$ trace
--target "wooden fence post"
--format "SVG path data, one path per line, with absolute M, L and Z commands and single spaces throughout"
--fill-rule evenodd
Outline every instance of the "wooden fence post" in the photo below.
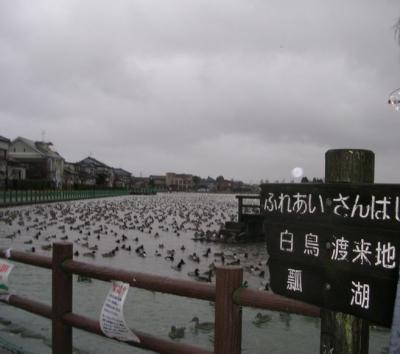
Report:
M 216 290 L 215 313 L 215 328 L 214 351 L 215 354 L 241 354 L 242 323 L 242 313 L 241 306 L 235 304 L 233 300 L 234 291 L 242 285 L 243 275 L 243 270 L 239 267 L 217 267 L 216 272 Z
M 320 354 L 361 354 L 368 353 L 369 339 L 369 325 L 367 321 L 348 314 L 339 313 L 331 311 L 325 309 L 321 309 L 321 329 Z M 325 155 L 325 183 L 374 183 L 374 153 L 368 150 L 348 149 L 336 149 L 334 150 L 328 150 Z
M 64 314 L 72 312 L 72 275 L 63 271 L 62 266 L 63 262 L 73 258 L 73 247 L 72 243 L 54 243 L 53 246 L 52 273 L 52 354 L 72 354 L 72 329 L 70 326 L 64 325 L 61 319 Z

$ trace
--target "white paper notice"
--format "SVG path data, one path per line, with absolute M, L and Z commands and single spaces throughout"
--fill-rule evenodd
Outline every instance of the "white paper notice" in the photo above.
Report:
M 14 265 L 6 261 L 2 260 L 0 260 L 0 294 L 7 294 L 8 292 L 8 277 L 14 266 Z
M 139 343 L 140 339 L 128 328 L 124 319 L 123 311 L 123 307 L 129 288 L 129 284 L 118 281 L 113 281 L 112 286 L 103 305 L 100 317 L 100 326 L 103 333 L 108 337 L 117 339 L 123 341 L 133 341 Z

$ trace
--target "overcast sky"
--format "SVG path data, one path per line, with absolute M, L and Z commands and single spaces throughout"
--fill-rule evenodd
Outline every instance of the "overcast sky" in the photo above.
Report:
M 137 176 L 170 172 L 192 173 L 204 177 L 217 175 L 256 183 L 263 179 L 289 181 L 293 167 L 302 166 L 305 175 L 324 177 L 324 153 L 331 148 L 363 148 L 375 151 L 377 182 L 400 182 L 400 115 L 387 104 L 389 93 L 400 86 L 400 47 L 395 40 L 393 26 L 400 15 L 400 2 L 395 0 L 221 0 L 37 1 L 4 0 L 0 2 L 0 134 L 11 139 L 21 136 L 40 141 L 43 135 L 67 161 L 76 162 L 90 155 L 114 167 L 122 167 Z

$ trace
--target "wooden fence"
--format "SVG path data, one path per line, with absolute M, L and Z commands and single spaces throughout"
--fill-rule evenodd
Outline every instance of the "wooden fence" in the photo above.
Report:
M 104 281 L 118 280 L 130 284 L 130 286 L 147 290 L 215 302 L 215 330 L 214 353 L 223 354 L 241 354 L 242 320 L 241 306 L 245 306 L 292 313 L 315 317 L 320 317 L 320 308 L 265 292 L 242 287 L 243 269 L 239 267 L 216 267 L 216 285 L 146 274 L 81 262 L 73 260 L 73 245 L 69 243 L 53 243 L 53 257 L 32 254 L 13 250 L 8 259 L 19 262 L 52 270 L 52 306 L 35 301 L 16 295 L 9 296 L 8 300 L 2 300 L 10 305 L 47 318 L 52 321 L 52 353 L 57 354 L 72 354 L 72 328 L 77 328 L 103 336 L 98 320 L 91 319 L 72 312 L 72 275 L 76 274 L 93 278 Z M 162 339 L 135 329 L 134 331 L 140 339 L 140 343 L 130 342 L 126 344 L 160 353 L 169 354 L 210 354 L 209 351 L 190 345 Z M 0 258 L 6 258 L 6 249 L 0 249 Z

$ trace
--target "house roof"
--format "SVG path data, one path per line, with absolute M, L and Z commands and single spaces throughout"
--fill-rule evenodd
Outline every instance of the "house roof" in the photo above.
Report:
M 44 155 L 44 153 L 37 148 L 34 141 L 23 137 L 17 137 L 13 142 L 13 143 L 19 140 L 20 141 L 21 141 L 32 149 L 38 153 L 42 155 Z
M 180 173 L 170 172 L 166 172 L 168 173 L 166 174 L 171 176 L 180 178 L 193 177 L 193 175 L 192 174 Z
M 35 151 L 43 156 L 61 159 L 64 159 L 55 151 L 54 151 L 49 147 L 53 145 L 51 142 L 43 142 L 35 141 L 22 137 L 18 137 L 12 142 L 21 141 Z
M 108 169 L 112 168 L 107 165 L 94 158 L 89 156 L 89 157 L 86 158 L 76 163 L 79 164 L 86 164 L 91 165 L 97 167 L 110 168 Z
M 131 176 L 131 173 L 121 168 L 114 168 L 114 172 L 118 175 L 122 175 Z
M 10 143 L 10 139 L 4 137 L 0 135 L 0 141 L 1 141 L 5 142 Z
M 150 175 L 149 178 L 152 179 L 166 179 L 166 176 L 164 175 Z
M 46 155 L 57 158 L 62 158 L 57 152 L 52 150 L 50 146 L 54 145 L 50 142 L 41 142 L 37 141 L 36 143 L 35 141 L 35 146 Z

